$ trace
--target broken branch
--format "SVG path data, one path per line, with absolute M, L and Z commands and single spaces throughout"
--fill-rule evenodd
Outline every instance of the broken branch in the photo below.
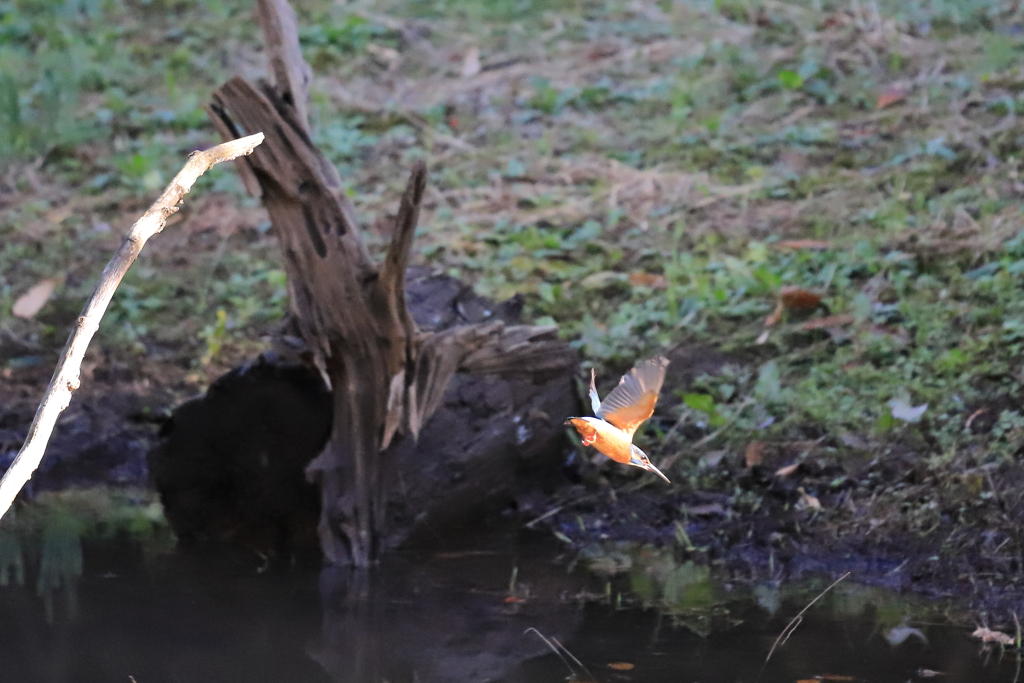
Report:
M 64 349 L 20 451 L 0 481 L 0 519 L 11 509 L 15 498 L 40 464 L 57 419 L 69 404 L 73 393 L 80 385 L 80 370 L 85 353 L 118 286 L 148 240 L 163 229 L 169 216 L 176 212 L 179 204 L 198 178 L 214 165 L 251 153 L 264 139 L 262 132 L 221 144 L 204 151 L 196 151 L 155 202 L 131 228 L 117 252 L 103 271 L 99 283 L 83 309 Z

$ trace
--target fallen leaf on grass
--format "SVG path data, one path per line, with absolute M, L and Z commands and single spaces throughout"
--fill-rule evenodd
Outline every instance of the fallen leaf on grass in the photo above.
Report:
M 1015 644 L 1015 639 L 1011 636 L 1005 633 L 993 630 L 983 626 L 979 626 L 972 634 L 972 637 L 979 639 L 984 643 L 994 642 L 1004 645 L 1011 645 Z
M 782 240 L 774 243 L 775 248 L 788 249 L 805 249 L 822 250 L 831 248 L 831 243 L 827 241 L 808 239 L 796 239 L 794 240 Z
M 779 468 L 775 473 L 775 477 L 783 478 L 787 477 L 795 472 L 800 467 L 800 463 L 795 463 L 790 465 Z
M 815 309 L 821 305 L 821 296 L 814 292 L 794 286 L 784 286 L 779 293 L 779 300 L 774 310 L 766 319 L 764 323 L 765 327 L 772 327 L 780 321 L 785 309 L 806 311 Z
M 50 298 L 54 290 L 57 281 L 54 279 L 44 279 L 34 285 L 17 299 L 13 305 L 12 312 L 14 316 L 26 319 L 31 319 L 40 311 Z
M 68 204 L 58 208 L 52 209 L 45 214 L 45 219 L 52 224 L 59 225 L 73 214 L 74 208 L 72 205 Z
M 637 286 L 648 287 L 654 289 L 665 289 L 667 285 L 666 281 L 663 275 L 649 273 L 641 271 L 635 271 L 629 274 L 628 280 L 631 286 Z
M 635 665 L 631 663 L 625 662 L 614 662 L 606 664 L 608 668 L 619 671 L 628 671 L 634 669 Z
M 836 314 L 807 321 L 801 324 L 801 329 L 809 331 L 819 329 L 834 327 L 839 327 L 851 324 L 855 322 L 854 316 L 849 314 Z
M 845 26 L 851 22 L 851 18 L 847 15 L 843 13 L 837 13 L 826 17 L 819 26 L 820 30 L 823 30 Z
M 883 109 L 894 104 L 904 101 L 909 93 L 907 88 L 900 86 L 889 86 L 878 95 L 876 109 Z
M 812 291 L 793 286 L 785 286 L 780 291 L 780 300 L 785 308 L 793 310 L 812 310 L 821 305 L 821 296 Z

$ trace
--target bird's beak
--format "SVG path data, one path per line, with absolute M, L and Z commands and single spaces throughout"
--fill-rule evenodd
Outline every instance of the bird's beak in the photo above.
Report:
M 655 466 L 651 463 L 649 458 L 638 448 L 634 446 L 631 458 L 628 464 L 645 470 L 653 473 L 657 475 L 671 485 L 671 481 Z
M 671 484 L 671 481 L 655 466 L 652 463 L 648 462 L 642 465 L 643 468 L 657 475 L 663 479 L 667 483 Z

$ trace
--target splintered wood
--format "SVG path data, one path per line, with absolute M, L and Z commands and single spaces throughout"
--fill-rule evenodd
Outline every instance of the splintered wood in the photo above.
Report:
M 363 242 L 353 206 L 344 191 L 338 172 L 310 140 L 306 106 L 309 68 L 300 57 L 294 12 L 285 0 L 259 0 L 259 15 L 267 43 L 274 83 L 255 86 L 233 77 L 214 94 L 207 111 L 223 138 L 232 139 L 250 130 L 266 130 L 266 143 L 252 156 L 237 165 L 248 190 L 263 200 L 279 237 L 287 272 L 291 314 L 334 394 L 334 427 L 326 448 L 307 468 L 322 490 L 322 509 L 319 531 L 323 552 L 332 563 L 368 566 L 376 558 L 383 528 L 388 450 L 400 434 L 416 437 L 424 423 L 437 408 L 452 375 L 458 371 L 503 374 L 544 372 L 574 365 L 575 355 L 549 327 L 507 326 L 499 321 L 468 325 L 434 334 L 419 331 L 406 308 L 404 293 L 406 269 L 426 183 L 426 166 L 415 165 L 402 199 L 388 251 L 381 265 L 375 263 Z

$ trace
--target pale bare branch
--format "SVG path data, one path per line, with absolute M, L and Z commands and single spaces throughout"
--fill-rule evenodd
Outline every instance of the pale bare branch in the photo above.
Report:
M 118 251 L 105 268 L 98 284 L 79 317 L 59 360 L 55 372 L 40 404 L 22 448 L 0 481 L 0 519 L 11 507 L 15 498 L 40 464 L 57 419 L 69 404 L 73 393 L 80 386 L 80 370 L 85 353 L 118 286 L 148 240 L 164 228 L 167 218 L 178 210 L 178 205 L 197 179 L 214 165 L 251 153 L 264 139 L 263 132 L 221 144 L 204 151 L 195 152 L 157 200 L 130 229 Z

